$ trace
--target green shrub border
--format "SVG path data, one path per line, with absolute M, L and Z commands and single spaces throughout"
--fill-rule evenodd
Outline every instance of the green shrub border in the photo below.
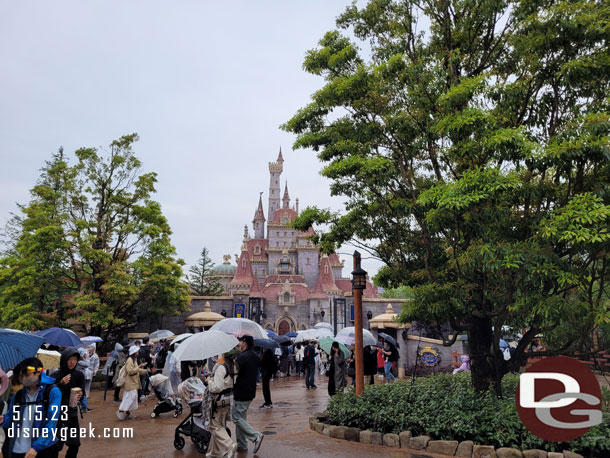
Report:
M 398 433 L 409 430 L 415 436 L 428 435 L 439 440 L 473 441 L 478 444 L 488 444 L 497 448 L 538 449 L 557 452 L 568 450 L 588 456 L 610 455 L 610 412 L 604 411 L 602 424 L 590 429 L 585 435 L 573 441 L 561 443 L 546 442 L 530 433 L 519 419 L 514 401 L 519 375 L 508 374 L 503 380 L 504 399 L 497 399 L 492 389 L 485 393 L 476 393 L 472 390 L 469 373 L 456 375 L 435 375 L 417 379 L 412 389 L 410 383 L 400 382 L 392 384 L 367 386 L 360 397 L 356 397 L 353 389 L 332 397 L 326 412 L 329 424 L 385 433 Z

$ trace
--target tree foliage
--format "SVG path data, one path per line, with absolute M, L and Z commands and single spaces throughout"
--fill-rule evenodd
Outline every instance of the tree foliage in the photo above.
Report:
M 36 185 L 31 189 L 31 202 L 20 207 L 20 213 L 13 218 L 6 233 L 8 248 L 0 260 L 0 318 L 3 326 L 26 329 L 42 327 L 45 321 L 61 325 L 71 318 L 88 324 L 92 333 L 106 335 L 134 325 L 139 316 L 171 314 L 185 310 L 188 303 L 188 286 L 181 279 L 183 261 L 177 258 L 170 240 L 171 230 L 158 202 L 153 200 L 156 173 L 141 173 L 141 163 L 132 152 L 132 145 L 139 138 L 134 133 L 112 142 L 106 154 L 95 148 L 81 148 L 75 152 L 76 164 L 70 165 L 62 149 L 47 162 Z
M 222 285 L 214 275 L 213 269 L 215 265 L 209 256 L 208 249 L 204 247 L 201 252 L 201 256 L 195 265 L 191 266 L 189 270 L 189 283 L 192 293 L 199 296 L 216 296 L 221 295 L 224 289 Z
M 383 287 L 412 286 L 415 299 L 402 310 L 402 320 L 449 321 L 455 335 L 465 331 L 470 337 L 473 384 L 477 390 L 485 390 L 494 379 L 499 393 L 501 375 L 511 368 L 503 365 L 498 345 L 503 324 L 525 329 L 514 360 L 516 365 L 535 334 L 552 332 L 567 318 L 582 332 L 562 342 L 557 352 L 590 340 L 592 327 L 609 322 L 608 269 L 610 206 L 610 47 L 610 8 L 603 2 L 585 0 L 529 1 L 453 0 L 438 2 L 403 0 L 371 0 L 365 7 L 350 6 L 337 20 L 338 29 L 327 33 L 305 59 L 304 70 L 324 78 L 325 84 L 282 128 L 298 135 L 294 148 L 313 148 L 324 165 L 322 174 L 332 180 L 331 193 L 347 197 L 345 212 L 336 213 L 311 207 L 302 213 L 295 224 L 302 230 L 312 224 L 330 224 L 326 232 L 318 231 L 317 240 L 326 252 L 350 240 L 385 262 L 376 279 Z

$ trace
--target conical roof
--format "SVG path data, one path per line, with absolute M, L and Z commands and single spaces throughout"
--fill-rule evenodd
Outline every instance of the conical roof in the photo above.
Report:
M 277 160 L 276 162 L 284 162 L 284 160 L 282 154 L 281 145 L 280 148 Z
M 251 289 L 250 287 L 250 292 L 249 297 L 254 298 L 264 298 L 264 297 L 260 288 L 259 283 L 257 279 L 253 279 Z
M 323 290 L 320 280 L 320 278 L 318 275 L 314 288 L 311 293 L 308 297 L 308 299 L 328 299 L 329 297 Z
M 262 222 L 266 221 L 264 214 L 262 200 L 262 195 L 259 195 L 259 201 L 257 209 L 254 215 L 253 222 L 256 221 L 262 221 Z
M 247 246 L 245 243 L 242 247 L 242 251 L 239 259 L 235 275 L 232 280 L 230 284 L 233 285 L 251 285 L 254 278 L 250 261 L 247 250 Z
M 211 326 L 225 318 L 221 315 L 217 313 L 211 311 L 211 307 L 209 303 L 210 302 L 206 302 L 203 311 L 195 313 L 185 318 L 185 326 L 190 327 L 204 327 Z
M 330 261 L 328 255 L 323 255 L 320 260 L 318 279 L 324 292 L 329 293 L 336 293 L 341 291 L 336 285 Z

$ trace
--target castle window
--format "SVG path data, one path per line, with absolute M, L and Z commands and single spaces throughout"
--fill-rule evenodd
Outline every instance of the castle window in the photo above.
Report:
M 286 237 L 287 233 L 288 232 L 284 231 L 284 237 Z
M 284 247 L 286 247 L 286 241 L 284 241 L 283 244 Z
M 328 274 L 328 265 L 325 265 L 324 268 L 324 273 L 327 274 Z
M 310 265 L 310 259 L 308 256 L 306 259 L 306 264 L 309 265 Z
M 262 269 L 262 274 L 263 276 L 266 275 L 266 269 Z
M 246 260 L 244 257 L 242 260 L 242 267 L 246 267 Z
M 276 247 L 279 247 L 279 242 L 276 241 Z
M 259 245 L 256 245 L 254 248 L 254 254 L 256 255 L 260 255 L 261 251 L 261 249 Z
M 284 296 L 284 301 L 285 303 L 289 303 L 290 301 L 290 295 L 289 293 L 285 293 Z
M 278 231 L 276 231 L 276 236 L 280 237 L 278 236 L 280 236 L 280 232 Z
M 283 219 L 283 224 L 287 224 L 288 223 L 288 219 L 289 218 L 285 217 Z
M 259 228 L 259 224 L 257 221 L 256 226 L 257 230 Z

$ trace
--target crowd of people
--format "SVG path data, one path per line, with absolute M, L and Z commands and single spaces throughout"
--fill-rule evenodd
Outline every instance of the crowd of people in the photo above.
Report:
M 248 442 L 252 442 L 256 454 L 265 436 L 251 427 L 247 420 L 247 413 L 256 394 L 257 385 L 262 383 L 263 401 L 259 408 L 273 408 L 271 393 L 271 381 L 287 377 L 304 377 L 306 390 L 317 390 L 316 380 L 323 376 L 328 378 L 328 392 L 331 397 L 348 387 L 348 376 L 355 384 L 355 364 L 354 351 L 334 341 L 328 353 L 321 349 L 316 340 L 286 344 L 272 350 L 255 347 L 253 338 L 247 335 L 240 338 L 238 348 L 204 361 L 179 361 L 173 356 L 178 344 L 165 339 L 154 343 L 147 338 L 126 344 L 116 343 L 101 371 L 105 378 L 105 390 L 113 390 L 113 401 L 119 404 L 116 414 L 120 421 L 133 419 L 140 403 L 151 394 L 151 377 L 157 373 L 166 377 L 173 394 L 177 394 L 181 383 L 192 377 L 197 377 L 204 382 L 213 397 L 209 427 L 211 436 L 207 457 L 231 458 L 235 452 L 248 450 Z M 12 375 L 12 386 L 0 417 L 3 427 L 17 431 L 5 440 L 2 450 L 4 456 L 33 458 L 57 457 L 60 450 L 66 449 L 66 458 L 78 457 L 80 442 L 78 434 L 58 434 L 61 429 L 78 431 L 82 414 L 92 410 L 87 401 L 93 379 L 100 370 L 100 360 L 94 344 L 83 348 L 63 347 L 58 369 L 45 371 L 42 362 L 36 358 L 28 358 L 15 368 Z M 376 374 L 390 382 L 396 380 L 393 374 L 398 356 L 396 349 L 381 339 L 378 345 L 365 347 L 363 356 L 365 376 L 373 383 Z M 226 425 L 230 417 L 237 431 L 235 441 L 229 436 Z M 27 435 L 18 433 L 25 430 L 38 431 Z

